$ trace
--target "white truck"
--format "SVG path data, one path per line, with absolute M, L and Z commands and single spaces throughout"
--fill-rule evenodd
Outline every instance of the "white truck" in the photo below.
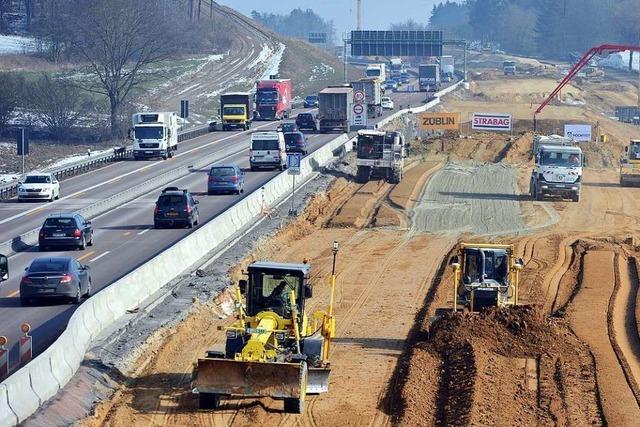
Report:
M 377 64 L 370 64 L 366 69 L 365 75 L 369 78 L 374 78 L 378 79 L 381 83 L 387 80 L 386 67 L 385 63 L 379 63 Z
M 508 75 L 516 75 L 516 70 L 517 70 L 516 66 L 516 62 L 511 60 L 505 60 L 503 63 L 503 72 L 505 76 Z
M 380 117 L 382 113 L 381 97 L 382 97 L 381 85 L 377 78 L 363 78 L 352 82 L 351 85 L 354 91 L 361 91 L 365 93 L 365 99 L 367 106 L 368 117 L 373 118 Z
M 130 137 L 133 141 L 133 155 L 135 160 L 146 158 L 161 158 L 165 160 L 172 157 L 178 146 L 178 132 L 181 120 L 175 112 L 150 112 L 146 113 L 135 113 L 132 117 L 132 122 L 133 126 L 129 133 Z
M 583 167 L 587 163 L 580 147 L 571 139 L 553 135 L 551 136 L 536 136 L 534 140 L 534 151 L 535 163 L 530 180 L 530 193 L 532 198 L 536 200 L 542 200 L 547 196 L 552 196 L 564 198 L 570 198 L 573 202 L 578 202 L 580 198 Z
M 446 82 L 450 82 L 454 79 L 455 63 L 455 57 L 448 55 L 440 57 L 440 69 L 441 77 L 442 81 Z
M 357 170 L 356 181 L 359 183 L 366 183 L 373 177 L 385 178 L 388 182 L 395 184 L 400 183 L 403 177 L 403 172 L 405 153 L 405 142 L 404 135 L 396 131 L 358 130 L 356 151 L 357 156 L 356 160 Z

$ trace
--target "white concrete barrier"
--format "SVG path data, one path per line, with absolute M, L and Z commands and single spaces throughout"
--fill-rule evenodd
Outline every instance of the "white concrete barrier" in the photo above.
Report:
M 263 206 L 263 195 L 265 204 L 273 206 L 292 192 L 292 180 L 286 171 L 279 174 L 264 185 L 264 191 L 258 189 L 238 202 L 216 217 L 170 247 L 92 297 L 78 308 L 70 318 L 67 327 L 56 341 L 44 352 L 0 384 L 0 426 L 13 425 L 23 421 L 37 410 L 42 401 L 51 397 L 55 387 L 63 387 L 78 369 L 92 340 L 128 310 L 136 308 L 146 299 L 172 280 L 190 268 L 206 254 L 217 248 L 260 216 Z M 304 158 L 301 164 L 301 175 L 295 178 L 298 185 L 318 169 L 333 159 L 336 151 L 343 153 L 353 147 L 352 141 L 346 134 L 342 134 Z M 382 126 L 397 117 L 410 111 L 424 111 L 440 102 L 437 98 L 430 103 L 417 108 L 401 110 L 380 122 Z M 445 90 L 452 91 L 459 83 Z

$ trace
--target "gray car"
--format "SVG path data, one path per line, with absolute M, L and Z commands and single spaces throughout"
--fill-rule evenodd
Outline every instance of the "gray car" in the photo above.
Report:
M 79 304 L 83 297 L 89 297 L 91 293 L 91 278 L 88 266 L 80 264 L 74 257 L 56 256 L 58 257 L 39 257 L 33 260 L 30 266 L 25 269 L 25 273 L 20 282 L 20 300 L 22 305 L 26 306 L 36 300 L 59 298 L 70 299 L 74 304 Z

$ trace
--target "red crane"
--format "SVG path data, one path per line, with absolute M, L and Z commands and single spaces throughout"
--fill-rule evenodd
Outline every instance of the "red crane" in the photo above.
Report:
M 567 75 L 547 98 L 542 102 L 534 113 L 534 131 L 536 127 L 536 115 L 540 113 L 544 108 L 560 91 L 592 58 L 596 55 L 603 54 L 603 53 L 610 54 L 625 51 L 631 51 L 640 52 L 640 46 L 628 45 L 616 45 L 607 44 L 599 46 L 593 47 L 572 67 Z

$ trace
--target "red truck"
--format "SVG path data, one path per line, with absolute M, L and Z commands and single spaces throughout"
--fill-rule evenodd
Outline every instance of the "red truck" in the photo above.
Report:
M 291 114 L 292 106 L 292 84 L 290 79 L 271 79 L 267 80 L 260 80 L 256 82 L 256 115 L 255 119 L 260 120 L 279 120 L 289 118 Z

